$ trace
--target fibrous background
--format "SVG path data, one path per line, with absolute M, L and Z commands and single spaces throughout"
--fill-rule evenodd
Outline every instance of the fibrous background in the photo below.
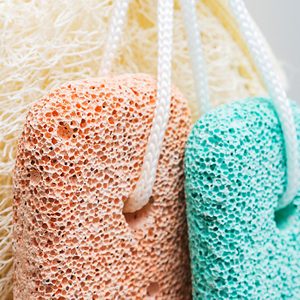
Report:
M 84 79 L 98 76 L 102 52 L 106 37 L 113 2 L 106 0 L 83 0 L 31 1 L 12 0 L 0 2 L 0 162 L 0 296 L 11 290 L 12 267 L 11 246 L 12 222 L 12 170 L 15 162 L 16 144 L 30 106 L 53 88 L 61 85 L 70 80 Z M 240 98 L 262 93 L 262 88 L 258 77 L 234 28 L 234 23 L 223 7 L 226 1 L 206 1 L 197 3 L 197 6 L 208 69 L 211 98 L 214 106 Z M 129 6 L 129 16 L 113 71 L 117 73 L 128 73 L 144 72 L 155 76 L 157 53 L 156 5 L 151 1 L 136 0 Z M 186 38 L 179 5 L 175 4 L 175 13 L 173 59 L 173 82 L 189 101 L 194 119 L 198 117 L 201 110 L 196 105 Z

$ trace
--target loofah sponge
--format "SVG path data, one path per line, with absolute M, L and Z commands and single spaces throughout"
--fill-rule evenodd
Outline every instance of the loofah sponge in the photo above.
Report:
M 12 263 L 11 250 L 12 224 L 12 170 L 15 163 L 16 143 L 22 129 L 28 109 L 34 101 L 48 94 L 50 90 L 63 84 L 68 81 L 98 76 L 104 47 L 106 41 L 111 10 L 114 1 L 100 0 L 59 0 L 53 1 L 12 0 L 8 1 L 0 1 L 0 29 L 1 33 L 0 76 L 0 227 L 0 298 L 7 299 L 11 288 L 12 276 L 11 267 Z M 214 106 L 239 97 L 243 98 L 262 93 L 263 89 L 259 79 L 235 24 L 227 9 L 227 0 L 205 0 L 197 2 L 197 11 L 201 24 L 202 35 L 209 76 L 210 94 Z M 132 0 L 129 9 L 129 15 L 120 47 L 119 56 L 114 65 L 113 73 L 144 72 L 155 75 L 157 71 L 157 7 L 153 0 Z M 199 110 L 196 106 L 192 75 L 184 27 L 180 7 L 177 0 L 175 4 L 174 26 L 173 68 L 172 72 L 174 82 L 188 100 L 195 120 L 199 118 Z
M 82 81 L 73 81 L 53 90 L 30 109 L 19 143 L 14 180 L 14 224 L 15 270 L 14 299 L 145 299 L 153 297 L 160 299 L 188 299 L 190 294 L 188 255 L 183 195 L 183 159 L 184 145 L 190 129 L 190 118 L 186 100 L 175 90 L 173 94 L 169 122 L 160 158 L 156 180 L 151 201 L 139 211 L 125 214 L 122 209 L 139 177 L 156 101 L 156 82 L 149 76 L 138 74 Z
M 282 195 L 286 180 L 286 170 L 282 131 L 272 103 L 268 100 L 255 98 L 246 100 L 223 106 L 207 114 L 197 122 L 192 131 L 187 143 L 185 163 L 187 208 L 189 231 L 194 299 L 300 299 L 300 193 L 288 207 L 275 212 L 279 197 Z M 298 138 L 300 142 L 300 109 L 293 105 L 298 131 Z

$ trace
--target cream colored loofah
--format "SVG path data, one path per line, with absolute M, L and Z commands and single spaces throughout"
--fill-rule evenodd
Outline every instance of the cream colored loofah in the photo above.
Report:
M 95 77 L 98 73 L 112 5 L 112 0 L 91 0 L 23 1 L 11 0 L 0 3 L 0 146 L 0 286 L 0 299 L 7 299 L 10 292 L 12 275 L 11 270 L 12 198 L 11 172 L 14 164 L 16 142 L 27 111 L 32 102 L 47 94 L 51 88 L 59 86 L 67 81 L 91 77 Z M 214 105 L 253 95 L 263 95 L 263 89 L 256 73 L 248 57 L 247 51 L 227 9 L 225 0 L 205 0 L 197 4 L 208 68 L 211 97 Z M 114 73 L 132 72 L 142 72 L 155 75 L 157 47 L 156 32 L 156 7 L 151 0 L 136 0 L 130 5 L 128 22 L 121 44 L 119 57 L 115 63 Z M 195 105 L 195 97 L 187 46 L 180 8 L 177 2 L 175 10 L 174 32 L 173 82 L 189 100 L 195 120 L 199 115 L 199 111 Z

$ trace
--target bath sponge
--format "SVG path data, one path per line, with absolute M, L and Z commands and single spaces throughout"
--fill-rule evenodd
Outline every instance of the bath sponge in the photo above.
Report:
M 12 284 L 12 252 L 11 248 L 12 232 L 12 170 L 14 165 L 18 139 L 29 108 L 33 102 L 48 94 L 50 90 L 63 84 L 68 81 L 98 76 L 105 43 L 107 39 L 108 27 L 112 8 L 115 1 L 99 0 L 59 0 L 53 1 L 11 0 L 9 1 L 0 1 L 0 28 L 1 34 L 0 77 L 0 218 L 0 290 L 0 298 L 8 299 Z M 209 76 L 210 94 L 214 106 L 231 101 L 235 97 L 245 98 L 264 91 L 236 25 L 227 8 L 227 0 L 206 0 L 197 2 L 197 12 L 201 22 L 201 29 Z M 132 0 L 129 9 L 129 13 L 118 55 L 113 68 L 113 73 L 120 74 L 127 72 L 144 72 L 155 75 L 157 71 L 157 8 L 152 0 Z M 174 27 L 173 68 L 172 72 L 174 83 L 189 101 L 195 121 L 199 116 L 199 109 L 196 105 L 192 74 L 184 26 L 180 6 L 175 2 Z
M 190 130 L 190 116 L 186 101 L 175 89 L 172 96 L 169 121 L 159 162 L 156 180 L 151 200 L 145 207 L 135 213 L 124 213 L 123 208 L 139 177 L 156 102 L 156 81 L 147 75 L 137 74 L 70 82 L 52 91 L 34 105 L 29 111 L 19 143 L 14 178 L 14 225 L 15 270 L 14 293 L 15 299 L 129 299 L 144 299 L 156 297 L 160 299 L 188 299 L 191 295 L 183 191 L 183 159 L 184 145 Z
M 0 77 L 0 230 L 0 299 L 9 299 L 12 285 L 12 251 L 11 247 L 12 235 L 12 170 L 14 166 L 18 139 L 29 108 L 33 102 L 48 94 L 51 89 L 58 87 L 68 81 L 99 76 L 100 64 L 107 39 L 108 27 L 114 0 L 59 0 L 53 1 L 11 0 L 9 1 L 0 1 L 0 30 L 1 34 Z M 263 95 L 264 89 L 251 59 L 244 41 L 228 8 L 228 0 L 201 0 L 196 2 L 198 16 L 201 21 L 201 33 L 209 76 L 210 96 L 213 106 L 230 102 L 234 99 L 248 97 L 252 95 Z M 130 3 L 127 21 L 116 61 L 113 67 L 113 73 L 120 74 L 127 72 L 144 72 L 155 75 L 157 71 L 157 8 L 153 0 L 134 0 Z M 188 100 L 194 120 L 199 119 L 200 111 L 196 104 L 195 91 L 182 14 L 179 1 L 175 1 L 174 24 L 173 65 L 172 74 L 174 83 Z
M 288 207 L 276 211 L 279 198 L 283 193 L 286 180 L 286 167 L 282 131 L 272 103 L 266 99 L 253 98 L 222 106 L 206 115 L 198 121 L 192 130 L 187 143 L 185 162 L 187 214 L 189 231 L 194 299 L 300 299 L 300 193 Z M 293 108 L 300 142 L 300 109 L 294 104 Z

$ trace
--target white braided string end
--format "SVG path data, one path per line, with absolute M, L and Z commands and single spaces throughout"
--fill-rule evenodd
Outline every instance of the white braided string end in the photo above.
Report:
M 141 171 L 141 175 L 135 189 L 125 204 L 123 211 L 126 212 L 133 212 L 138 210 L 147 204 L 151 196 L 155 180 L 157 167 L 166 128 L 168 123 L 171 97 L 171 69 L 172 52 L 173 30 L 173 0 L 158 0 L 158 60 L 157 99 L 152 126 Z
M 126 18 L 129 4 L 130 4 L 131 0 L 115 0 L 109 27 L 108 33 L 108 37 L 106 42 L 104 51 L 101 62 L 100 72 L 99 76 L 107 76 L 111 71 L 113 61 L 116 55 L 117 50 L 123 32 L 123 28 L 125 23 Z
M 299 168 L 297 140 L 297 132 L 291 107 L 284 89 L 277 75 L 270 59 L 262 37 L 242 0 L 230 0 L 231 9 L 234 14 L 247 43 L 250 51 L 263 78 L 269 93 L 272 99 L 280 121 L 284 138 L 286 155 L 287 175 L 287 184 L 285 192 L 279 201 L 277 209 L 283 208 L 292 202 L 299 189 Z
M 193 74 L 196 93 L 198 108 L 202 113 L 206 113 L 210 108 L 210 100 L 208 84 L 208 80 L 207 69 L 204 56 L 200 33 L 199 24 L 197 17 L 196 9 L 194 0 L 181 0 L 180 2 L 187 35 L 190 56 L 191 58 L 191 63 Z

